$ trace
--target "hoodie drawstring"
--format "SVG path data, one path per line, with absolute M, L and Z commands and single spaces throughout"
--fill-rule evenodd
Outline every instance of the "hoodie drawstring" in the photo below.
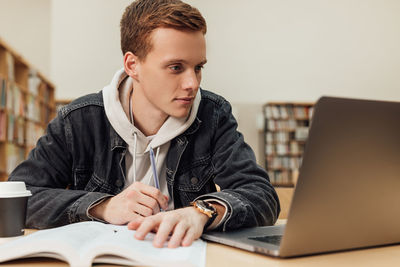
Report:
M 152 169 L 153 171 L 151 177 L 153 178 L 154 184 L 157 189 L 161 189 L 159 187 L 159 180 L 157 172 L 157 167 L 159 151 L 160 151 L 160 147 L 157 148 L 157 150 L 156 155 L 154 160 L 154 153 L 152 147 L 150 146 L 149 152 L 149 156 L 151 164 Z
M 134 140 L 134 144 L 133 163 L 133 167 L 134 171 L 133 176 L 133 181 L 136 182 L 136 158 L 137 142 L 138 136 L 137 138 L 137 133 L 135 130 L 133 133 Z M 133 125 L 133 120 L 132 101 L 132 95 L 133 91 L 132 89 L 130 96 L 129 107 L 129 111 L 130 121 Z M 153 166 L 155 172 L 157 171 L 156 168 L 156 167 L 158 163 L 158 158 L 160 150 L 160 146 L 158 146 L 155 158 L 155 166 Z M 155 182 L 155 185 L 158 185 L 159 181 L 158 180 L 158 176 L 156 172 L 154 176 L 154 172 L 153 171 L 152 177 L 153 179 L 157 179 L 157 182 Z M 151 157 L 150 160 L 151 162 Z
M 136 158 L 137 140 L 137 133 L 135 130 L 133 133 L 134 141 L 134 145 L 133 162 L 133 166 L 134 170 L 133 177 L 133 182 L 136 182 Z M 132 102 L 132 97 L 133 89 L 130 94 L 129 108 L 130 122 L 133 123 L 133 119 Z
M 133 176 L 133 182 L 136 182 L 136 157 L 137 141 L 137 133 L 135 132 L 133 133 L 134 139 L 134 145 L 133 162 L 133 167 L 134 171 Z

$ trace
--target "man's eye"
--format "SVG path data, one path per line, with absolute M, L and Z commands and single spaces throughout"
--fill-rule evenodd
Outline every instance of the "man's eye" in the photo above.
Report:
M 181 71 L 182 69 L 182 67 L 178 65 L 172 65 L 174 66 L 170 66 L 169 68 L 174 71 L 177 72 Z
M 200 72 L 204 67 L 203 65 L 198 65 L 200 66 L 196 66 L 195 69 L 196 72 Z

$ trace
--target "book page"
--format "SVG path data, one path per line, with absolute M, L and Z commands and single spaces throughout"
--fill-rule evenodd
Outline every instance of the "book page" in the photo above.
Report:
M 22 237 L 13 241 L 0 245 L 0 251 L 2 252 L 0 256 L 0 262 L 6 261 L 19 258 L 36 257 L 40 257 L 44 256 L 66 261 L 72 266 L 89 266 L 89 259 L 83 259 L 80 250 L 87 250 L 91 243 L 95 241 L 98 237 L 104 234 L 107 230 L 102 223 L 96 222 L 83 222 L 45 230 L 41 230 L 27 236 Z M 85 261 L 87 264 L 82 265 Z
M 138 240 L 134 238 L 135 231 L 127 229 L 127 226 L 104 225 L 109 228 L 114 234 L 105 236 L 95 241 L 99 243 L 90 251 L 86 252 L 93 258 L 93 262 L 98 263 L 109 263 L 130 265 L 129 264 L 152 266 L 196 266 L 201 267 L 205 266 L 206 256 L 206 242 L 199 240 L 194 241 L 190 247 L 180 247 L 173 249 L 167 248 L 167 244 L 166 242 L 163 248 L 155 248 L 152 243 L 155 235 L 151 233 L 147 235 L 144 241 Z M 114 256 L 119 256 L 119 258 Z
M 110 263 L 128 265 L 167 266 L 205 266 L 206 244 L 203 240 L 196 240 L 190 247 L 181 247 L 174 249 L 153 247 L 152 242 L 155 234 L 149 234 L 143 242 L 134 238 L 135 231 L 128 230 L 126 226 L 118 226 L 100 223 L 101 222 L 81 222 L 46 230 L 42 230 L 10 242 L 0 245 L 0 262 L 26 257 L 37 257 L 42 256 L 54 258 L 66 261 L 73 267 L 90 266 L 92 261 L 96 263 Z

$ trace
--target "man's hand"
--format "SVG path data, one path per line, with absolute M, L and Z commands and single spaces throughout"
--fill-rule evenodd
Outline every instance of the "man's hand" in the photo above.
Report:
M 149 232 L 157 232 L 153 242 L 154 247 L 162 247 L 171 233 L 171 236 L 167 246 L 170 248 L 175 248 L 179 246 L 190 246 L 194 240 L 198 239 L 203 232 L 204 227 L 209 218 L 208 216 L 200 212 L 192 206 L 171 211 L 158 213 L 155 215 L 144 218 L 145 217 L 135 217 L 128 225 L 128 229 L 136 230 L 135 237 L 142 241 Z M 210 227 L 216 226 L 220 221 L 225 213 L 225 207 L 217 203 L 213 202 L 212 204 L 217 210 L 218 215 Z
M 139 182 L 135 182 L 119 194 L 104 201 L 90 209 L 89 212 L 92 216 L 112 224 L 122 225 L 138 218 L 142 218 L 156 214 L 160 212 L 160 207 L 165 210 L 168 208 L 168 197 L 162 194 L 161 191 L 153 187 Z
M 128 225 L 128 229 L 136 230 L 134 237 L 142 241 L 150 231 L 157 232 L 153 242 L 154 247 L 162 247 L 172 232 L 172 235 L 168 243 L 168 248 L 175 248 L 181 245 L 184 246 L 190 246 L 192 242 L 200 237 L 203 231 L 204 226 L 208 220 L 208 216 L 199 212 L 193 206 L 165 212 L 161 212 L 149 217 L 135 217 Z

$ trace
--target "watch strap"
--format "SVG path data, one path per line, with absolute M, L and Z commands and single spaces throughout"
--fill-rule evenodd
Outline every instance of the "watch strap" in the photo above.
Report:
M 212 217 L 209 218 L 204 227 L 204 228 L 203 232 L 205 230 L 213 223 L 217 216 L 218 215 L 216 211 L 212 216 Z

